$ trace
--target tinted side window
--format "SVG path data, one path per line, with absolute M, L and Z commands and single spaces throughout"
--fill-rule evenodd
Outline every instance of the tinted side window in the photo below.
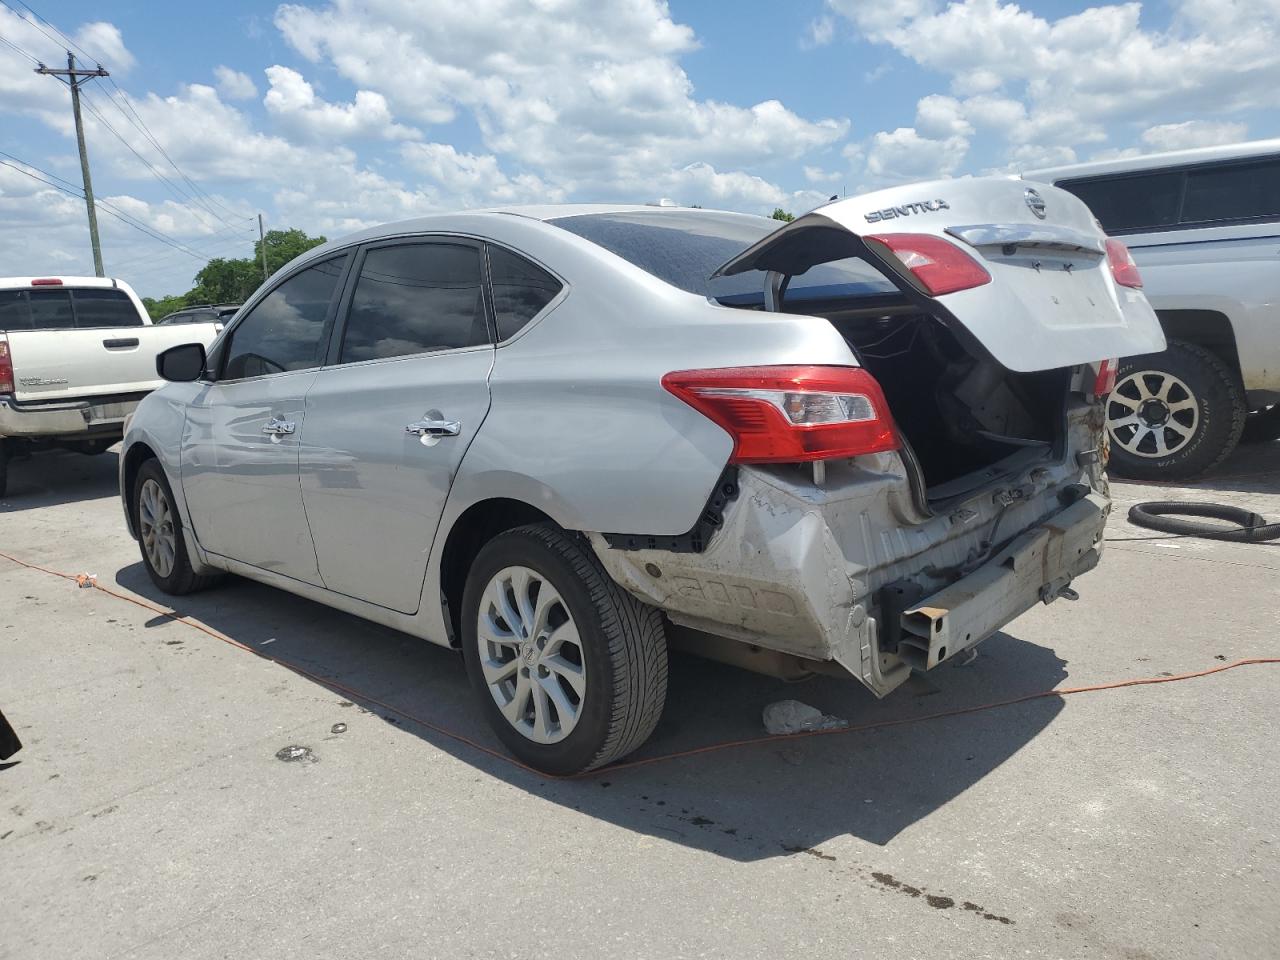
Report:
M 143 324 L 142 318 L 127 295 L 119 289 L 75 289 L 73 294 L 75 305 L 76 325 L 82 328 L 139 326 Z
M 32 290 L 28 292 L 33 329 L 40 330 L 73 328 L 74 322 L 70 294 L 68 290 Z
M 25 292 L 21 290 L 6 290 L 0 292 L 0 331 L 10 330 L 31 329 L 31 324 L 30 310 Z
M 270 293 L 236 326 L 226 350 L 222 379 L 235 379 L 318 366 L 322 361 L 327 338 L 325 321 L 346 257 L 338 257 L 309 268 L 285 281 Z
M 529 261 L 503 248 L 489 245 L 488 256 L 495 314 L 499 340 L 506 340 L 516 333 L 545 307 L 561 290 L 562 284 L 547 272 Z
M 1280 158 L 1257 163 L 1244 163 L 1221 167 L 1193 170 L 1187 173 L 1186 195 L 1181 220 L 1190 223 L 1224 220 L 1241 220 L 1280 215 Z
M 1117 231 L 1159 227 L 1177 223 L 1183 175 L 1177 172 L 1093 180 L 1068 181 L 1057 184 L 1085 201 L 1108 233 Z
M 479 250 L 475 247 L 443 243 L 416 243 L 368 249 L 350 306 L 339 363 L 393 357 L 468 346 L 489 342 L 481 289 Z

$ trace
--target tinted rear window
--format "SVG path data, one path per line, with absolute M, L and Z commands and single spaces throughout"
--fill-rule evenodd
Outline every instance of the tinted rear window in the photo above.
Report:
M 770 218 L 717 212 L 656 210 L 603 214 L 591 214 L 555 219 L 551 223 L 591 241 L 678 288 L 739 307 L 763 304 L 764 274 L 756 271 L 709 280 L 710 275 L 720 266 L 784 224 Z M 869 265 L 860 261 L 845 260 L 815 267 L 791 280 L 785 297 L 791 304 L 808 299 L 894 293 L 897 288 Z
M 466 347 L 489 342 L 483 299 L 479 251 L 477 247 L 443 243 L 413 243 L 372 248 L 366 254 L 348 313 L 339 363 L 380 359 Z
M 1181 220 L 1188 223 L 1228 220 L 1243 220 L 1280 215 L 1280 158 L 1257 163 L 1244 163 L 1189 171 Z
M 122 327 L 143 325 L 142 318 L 133 303 L 123 291 L 116 289 L 77 289 L 73 291 L 76 325 L 83 328 L 98 327 Z
M 1148 229 L 1176 224 L 1180 205 L 1183 174 L 1176 172 L 1105 179 L 1059 182 L 1058 186 L 1076 195 L 1088 206 L 1108 233 L 1125 230 Z
M 563 286 L 557 279 L 530 261 L 501 247 L 491 245 L 487 248 L 495 315 L 499 340 L 506 340 L 516 333 L 554 299 Z
M 45 288 L 41 289 L 0 291 L 0 330 L 48 330 L 80 328 L 141 326 L 143 321 L 134 304 L 122 290 L 102 288 Z

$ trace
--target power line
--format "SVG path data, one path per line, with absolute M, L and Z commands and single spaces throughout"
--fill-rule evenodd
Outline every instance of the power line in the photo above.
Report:
M 25 17 L 5 0 L 0 0 L 3 5 L 9 8 L 13 13 L 29 23 L 59 48 L 68 45 L 73 48 L 87 59 L 94 62 L 99 62 L 96 57 L 87 52 L 73 40 L 59 30 L 56 26 L 36 12 L 25 0 L 16 0 L 20 5 L 26 8 L 34 20 Z M 52 36 L 40 26 L 41 21 L 57 34 L 58 38 Z
M 201 207 L 193 197 L 175 184 L 149 161 L 105 119 L 86 94 L 82 94 L 82 101 L 93 116 L 142 163 L 149 173 L 168 187 L 181 201 L 194 203 L 196 209 L 214 217 L 228 226 L 232 226 L 226 221 Z
M 40 61 L 31 54 L 21 47 L 4 37 L 0 35 L 0 43 L 2 43 L 32 62 L 38 65 Z
M 215 204 L 230 216 L 247 221 L 255 219 L 235 212 L 205 191 L 180 168 L 151 131 L 133 106 L 127 94 L 113 79 L 108 77 L 108 82 L 123 103 L 123 108 L 110 91 L 106 92 L 108 98 L 116 108 L 159 152 L 183 181 L 189 185 L 194 193 L 193 202 L 199 202 L 198 197 L 204 200 L 204 208 L 219 220 L 223 219 L 208 204 Z M 16 0 L 38 20 L 46 25 L 65 42 L 89 59 L 95 59 L 54 24 L 39 14 L 24 0 Z M 54 39 L 34 21 L 33 26 L 50 39 Z M 6 6 L 13 10 L 6 0 L 0 0 Z
M 109 215 L 151 238 L 159 241 L 192 258 L 206 262 L 213 258 L 202 254 L 189 246 L 143 223 L 108 201 L 95 198 L 95 206 L 100 208 Z M 32 179 L 84 201 L 84 194 L 71 187 L 62 185 L 70 182 L 25 162 L 7 153 L 0 152 L 12 160 L 0 159 L 0 164 L 13 169 Z
M 230 216 L 252 222 L 253 217 L 245 217 L 231 209 L 206 191 L 181 170 L 137 112 L 128 95 L 112 78 L 108 78 L 108 84 L 117 92 L 115 97 L 108 90 L 108 97 L 126 117 L 157 149 L 179 175 L 195 192 L 223 210 Z M 127 115 L 121 108 L 117 100 L 128 109 Z

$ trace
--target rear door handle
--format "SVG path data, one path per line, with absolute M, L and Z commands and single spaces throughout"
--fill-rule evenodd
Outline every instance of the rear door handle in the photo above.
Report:
M 139 338 L 120 338 L 116 339 L 106 339 L 102 341 L 104 347 L 108 349 L 137 347 L 140 343 Z
M 267 424 L 262 427 L 262 433 L 276 437 L 291 435 L 295 432 L 296 426 L 295 422 L 273 417 Z
M 406 425 L 405 429 L 406 433 L 416 435 L 424 439 L 432 437 L 438 438 L 459 436 L 461 425 L 459 421 L 451 421 L 440 419 L 424 419 Z

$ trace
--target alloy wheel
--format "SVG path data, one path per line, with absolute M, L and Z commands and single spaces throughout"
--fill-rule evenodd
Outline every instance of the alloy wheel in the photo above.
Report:
M 479 607 L 477 637 L 480 665 L 486 686 L 507 722 L 527 739 L 542 745 L 563 741 L 575 728 L 581 716 L 586 691 L 587 675 L 582 643 L 568 607 L 556 589 L 542 574 L 525 566 L 511 566 L 498 571 L 486 586 Z
M 1107 425 L 1113 442 L 1134 456 L 1150 459 L 1167 457 L 1183 449 L 1194 437 L 1200 421 L 1199 402 L 1185 382 L 1169 373 L 1157 370 L 1142 370 L 1131 373 L 1118 382 L 1107 400 Z
M 168 577 L 173 570 L 176 554 L 176 537 L 171 506 L 165 492 L 155 480 L 147 479 L 142 485 L 139 497 L 139 521 L 141 538 L 147 558 L 153 569 L 161 577 Z

